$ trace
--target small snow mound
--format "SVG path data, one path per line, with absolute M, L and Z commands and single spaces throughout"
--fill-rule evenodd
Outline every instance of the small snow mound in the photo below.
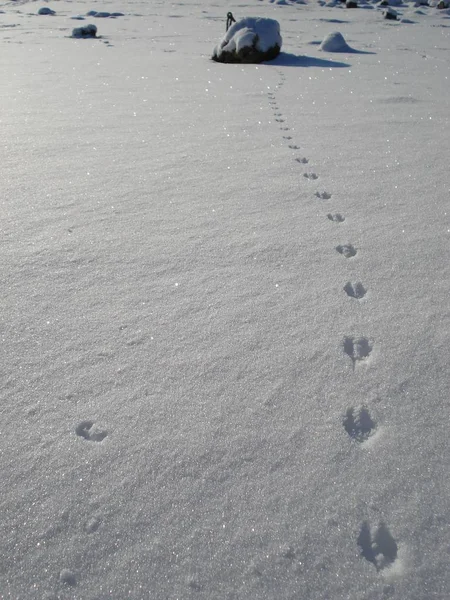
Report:
M 55 15 L 56 13 L 56 12 L 48 7 L 43 7 L 38 10 L 38 15 Z
M 263 18 L 246 17 L 240 21 L 235 23 L 230 27 L 222 40 L 214 49 L 212 57 L 214 61 L 235 63 L 237 62 L 246 63 L 257 63 L 276 58 L 281 50 L 282 41 L 279 24 L 275 19 Z
M 332 52 L 347 52 L 351 50 L 351 49 L 346 42 L 343 36 L 340 32 L 333 32 L 328 34 L 322 42 L 319 48 L 323 51 Z
M 94 24 L 90 24 L 85 26 L 77 28 L 74 28 L 72 32 L 72 37 L 75 38 L 96 38 L 97 28 Z

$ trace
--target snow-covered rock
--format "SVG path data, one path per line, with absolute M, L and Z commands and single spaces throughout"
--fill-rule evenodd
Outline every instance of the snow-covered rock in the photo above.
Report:
M 343 36 L 340 32 L 332 32 L 326 36 L 320 45 L 320 50 L 328 52 L 347 52 L 352 50 L 348 45 L 345 40 Z
M 77 38 L 92 38 L 96 37 L 97 30 L 96 26 L 92 24 L 88 24 L 88 25 L 77 28 L 74 28 L 72 32 L 72 37 Z
M 282 40 L 278 21 L 267 18 L 261 18 L 247 17 L 235 23 L 228 30 L 226 34 L 221 41 L 214 49 L 212 59 L 219 62 L 236 63 L 259 63 L 263 61 L 272 60 L 279 54 L 282 44 Z
M 403 1 L 401 0 L 382 0 L 379 2 L 379 6 L 401 6 L 403 5 Z
M 383 12 L 383 17 L 388 20 L 397 20 L 398 13 L 393 9 L 390 7 L 389 7 L 384 11 Z
M 43 7 L 38 10 L 38 15 L 55 15 L 56 13 L 56 12 L 48 7 Z
M 115 12 L 111 13 L 107 11 L 98 11 L 92 10 L 86 13 L 88 17 L 89 16 L 97 18 L 113 18 L 117 17 L 124 16 L 124 13 L 120 12 Z

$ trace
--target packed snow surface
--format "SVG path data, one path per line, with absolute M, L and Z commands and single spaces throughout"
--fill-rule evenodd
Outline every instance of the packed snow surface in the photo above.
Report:
M 450 306 L 449 214 L 450 24 L 448 12 L 411 3 L 398 7 L 399 21 L 387 21 L 376 2 L 360 2 L 357 11 L 318 2 L 199 2 L 62 0 L 48 5 L 57 13 L 46 20 L 37 15 L 39 3 L 0 0 L 2 293 L 0 597 L 9 600 L 213 600 L 449 600 L 450 459 L 449 424 Z M 237 20 L 248 13 L 280 22 L 284 51 L 267 65 L 222 65 L 209 60 L 211 49 L 225 31 L 226 13 L 231 10 Z M 101 19 L 98 38 L 72 39 L 73 17 L 93 11 L 124 16 Z M 324 54 L 319 44 L 338 29 L 356 53 Z

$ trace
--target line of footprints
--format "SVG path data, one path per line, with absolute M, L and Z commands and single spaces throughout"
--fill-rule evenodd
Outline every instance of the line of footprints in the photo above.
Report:
M 370 527 L 369 522 L 364 522 L 361 527 L 357 542 L 362 557 L 373 564 L 378 572 L 390 565 L 396 560 L 398 547 L 387 526 L 382 521 L 375 527 Z M 349 408 L 343 420 L 343 426 L 349 437 L 357 443 L 365 443 L 376 429 L 376 425 L 366 407 L 361 406 Z M 372 344 L 368 338 L 347 336 L 343 341 L 343 351 L 350 357 L 354 370 L 358 363 L 367 360 L 372 350 Z M 76 435 L 84 442 L 93 442 L 102 443 L 109 432 L 97 425 L 94 421 L 84 420 L 79 423 L 75 430 Z M 269 92 L 268 97 L 275 119 L 290 150 L 296 151 L 301 148 L 294 143 L 285 119 L 279 108 L 274 92 Z M 359 300 L 365 297 L 367 290 L 361 282 L 349 282 L 343 287 L 343 291 L 351 298 Z M 341 244 L 334 249 L 346 259 L 351 259 L 357 255 L 357 249 L 351 244 Z M 69 586 L 76 586 L 76 577 L 71 571 L 64 569 L 60 574 L 60 581 Z M 339 213 L 327 213 L 327 218 L 336 225 L 345 222 L 345 217 Z M 332 195 L 326 191 L 316 191 L 314 195 L 319 201 L 326 201 L 331 199 Z M 303 172 L 304 180 L 313 181 L 319 180 L 319 176 L 313 172 Z M 93 533 L 99 528 L 99 521 L 95 520 L 87 526 L 88 533 Z M 301 165 L 307 165 L 310 161 L 305 157 L 296 157 L 295 161 Z M 282 72 L 277 88 L 281 88 L 286 80 Z
M 381 522 L 373 528 L 367 521 L 362 524 L 357 541 L 361 556 L 374 565 L 377 571 L 381 571 L 392 564 L 396 560 L 398 552 L 398 546 L 385 523 Z M 376 430 L 376 424 L 365 406 L 348 408 L 343 420 L 343 426 L 346 432 L 355 443 L 365 443 Z M 373 348 L 372 342 L 366 337 L 345 336 L 342 346 L 344 352 L 351 360 L 354 371 L 358 364 L 368 360 Z M 279 108 L 275 92 L 271 91 L 267 94 L 275 119 L 290 150 L 300 150 L 300 146 L 296 145 L 290 132 L 290 127 L 286 125 L 286 120 Z M 357 302 L 366 296 L 367 290 L 361 281 L 349 282 L 344 285 L 343 290 L 349 297 Z M 335 249 L 343 258 L 350 260 L 358 254 L 358 249 L 350 243 L 338 245 Z M 334 224 L 342 224 L 346 218 L 340 213 L 327 213 L 326 218 Z M 314 196 L 320 201 L 329 201 L 333 195 L 325 191 L 315 191 Z M 310 181 L 316 181 L 320 178 L 315 172 L 307 171 L 302 174 L 304 179 Z M 306 165 L 310 162 L 307 157 L 301 156 L 293 159 L 301 165 Z M 284 74 L 280 72 L 280 81 L 275 88 L 279 89 L 283 87 L 285 80 Z

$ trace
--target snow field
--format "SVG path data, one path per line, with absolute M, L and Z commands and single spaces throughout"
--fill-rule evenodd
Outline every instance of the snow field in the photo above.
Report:
M 139 4 L 62 4 L 52 19 L 12 15 L 20 25 L 1 41 L 10 53 L 0 60 L 5 75 L 2 229 L 4 259 L 2 477 L 2 594 L 7 598 L 331 598 L 424 600 L 447 594 L 448 460 L 448 178 L 448 37 L 441 18 L 427 15 L 414 34 L 409 27 L 386 25 L 374 11 L 343 11 L 320 7 L 255 5 L 255 12 L 280 20 L 285 52 L 272 65 L 218 65 L 207 60 L 228 9 L 242 15 L 243 6 L 222 7 L 189 5 Z M 103 19 L 99 33 L 109 40 L 70 40 L 70 15 L 94 9 L 127 13 L 120 19 Z M 357 54 L 325 55 L 316 44 L 337 27 Z

